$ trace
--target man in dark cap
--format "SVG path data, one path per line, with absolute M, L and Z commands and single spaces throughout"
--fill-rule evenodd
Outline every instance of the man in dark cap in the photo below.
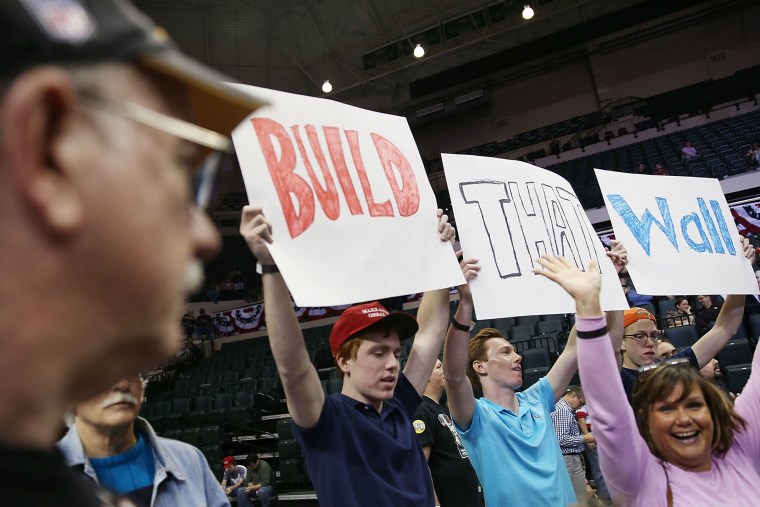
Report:
M 35 505 L 78 506 L 103 505 L 68 469 L 54 449 L 65 409 L 104 390 L 119 379 L 156 364 L 173 354 L 179 345 L 179 322 L 185 297 L 197 287 L 202 277 L 201 261 L 213 255 L 219 247 L 218 236 L 202 209 L 208 202 L 220 157 L 232 147 L 227 134 L 260 103 L 220 82 L 230 80 L 179 54 L 165 34 L 126 0 L 3 0 L 0 4 L 0 228 L 2 237 L 0 342 L 0 484 L 3 505 Z

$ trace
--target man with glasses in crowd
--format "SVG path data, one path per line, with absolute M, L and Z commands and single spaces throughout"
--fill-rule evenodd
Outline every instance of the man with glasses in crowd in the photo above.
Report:
M 169 507 L 200 504 L 211 507 L 229 506 L 229 501 L 213 475 L 203 454 L 195 447 L 179 441 L 158 437 L 148 421 L 138 416 L 144 395 L 144 382 L 139 374 L 122 379 L 101 394 L 74 406 L 72 410 L 73 422 L 64 438 L 57 444 L 68 466 L 87 476 L 96 483 L 131 500 L 136 507 Z
M 0 8 L 0 234 L 3 238 L 0 291 L 2 295 L 0 361 L 0 485 L 3 506 L 45 505 L 87 507 L 107 502 L 68 468 L 55 449 L 64 410 L 106 389 L 120 378 L 148 369 L 176 353 L 180 340 L 179 320 L 187 294 L 194 292 L 202 280 L 202 263 L 219 249 L 218 235 L 201 208 L 208 203 L 220 154 L 230 150 L 229 132 L 261 103 L 223 83 L 230 80 L 181 55 L 166 35 L 126 0 L 2 0 Z M 192 181 L 199 183 L 193 196 Z
M 656 363 L 658 342 L 663 336 L 657 325 L 656 318 L 646 309 L 634 307 L 624 312 L 623 324 L 622 343 L 613 343 L 613 347 L 622 352 L 623 358 L 621 373 L 623 385 L 630 404 L 632 401 L 632 392 L 641 367 Z M 673 359 L 686 358 L 694 368 L 701 369 L 715 356 L 736 333 L 742 323 L 745 295 L 729 295 L 722 307 L 714 326 L 691 347 L 685 347 L 671 355 Z M 740 236 L 740 244 L 746 258 L 754 262 L 755 250 L 746 238 Z

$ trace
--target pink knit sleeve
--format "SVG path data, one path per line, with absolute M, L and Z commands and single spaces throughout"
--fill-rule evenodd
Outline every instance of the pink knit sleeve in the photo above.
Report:
M 614 499 L 634 498 L 642 486 L 647 467 L 656 463 L 638 431 L 632 409 L 628 403 L 608 333 L 598 338 L 578 338 L 578 359 L 581 381 L 590 412 L 593 416 L 592 432 L 597 440 L 601 468 L 606 483 Z M 596 331 L 607 325 L 604 317 L 597 318 L 577 318 L 576 327 L 579 333 Z
M 736 435 L 734 439 L 734 443 L 743 447 L 748 455 L 756 462 L 760 459 L 760 353 L 757 351 L 760 347 L 756 347 L 752 364 L 752 373 L 740 396 L 736 399 L 735 406 L 736 411 L 744 418 L 747 423 L 747 430 Z

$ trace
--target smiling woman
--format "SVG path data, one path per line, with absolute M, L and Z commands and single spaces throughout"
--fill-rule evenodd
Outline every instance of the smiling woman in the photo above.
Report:
M 745 430 L 747 425 L 743 418 L 737 414 L 729 400 L 711 383 L 685 361 L 663 361 L 640 376 L 633 397 L 633 405 L 640 433 L 646 442 L 652 454 L 685 470 L 703 472 L 711 470 L 713 452 L 723 458 L 731 448 L 735 433 Z
M 559 284 L 575 299 L 577 311 L 578 361 L 581 382 L 588 402 L 594 411 L 594 435 L 598 443 L 602 471 L 614 505 L 645 507 L 724 505 L 748 507 L 757 505 L 756 486 L 760 480 L 757 464 L 760 459 L 760 376 L 752 375 L 734 406 L 691 366 L 688 358 L 674 358 L 640 367 L 633 398 L 633 411 L 629 408 L 618 368 L 616 353 L 599 306 L 599 273 L 594 267 L 582 272 L 574 265 L 551 258 L 542 258 L 546 270 L 538 272 Z M 656 341 L 656 336 L 638 329 L 640 336 L 625 336 L 637 342 Z M 755 374 L 760 368 L 760 353 L 752 358 Z M 624 318 L 634 318 L 630 310 L 623 313 Z M 630 321 L 624 332 L 629 334 L 631 326 Z

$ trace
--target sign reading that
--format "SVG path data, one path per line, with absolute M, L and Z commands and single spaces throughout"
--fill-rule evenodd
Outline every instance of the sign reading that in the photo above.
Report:
M 618 277 L 570 184 L 555 174 L 523 162 L 472 156 L 443 154 L 443 161 L 446 178 L 465 256 L 479 258 L 481 266 L 479 277 L 471 283 L 476 312 L 479 319 L 538 314 L 574 313 L 575 305 L 571 297 L 556 284 L 531 272 L 540 267 L 534 260 L 545 254 L 565 257 L 584 270 L 592 259 L 598 263 L 603 276 L 602 303 L 605 310 L 628 308 Z
M 272 104 L 258 110 L 233 131 L 233 137 L 250 203 L 260 204 L 273 226 L 274 243 L 269 247 L 298 305 L 304 307 L 338 305 L 408 294 L 458 285 L 464 281 L 450 245 L 441 242 L 437 231 L 436 202 L 406 119 L 360 109 L 328 100 L 296 95 L 237 84 Z
M 595 169 L 596 175 L 607 206 L 616 237 L 626 245 L 629 253 L 629 271 L 639 293 L 652 295 L 697 294 L 752 294 L 758 291 L 751 267 L 743 254 L 737 230 L 718 180 L 702 178 L 637 175 Z

